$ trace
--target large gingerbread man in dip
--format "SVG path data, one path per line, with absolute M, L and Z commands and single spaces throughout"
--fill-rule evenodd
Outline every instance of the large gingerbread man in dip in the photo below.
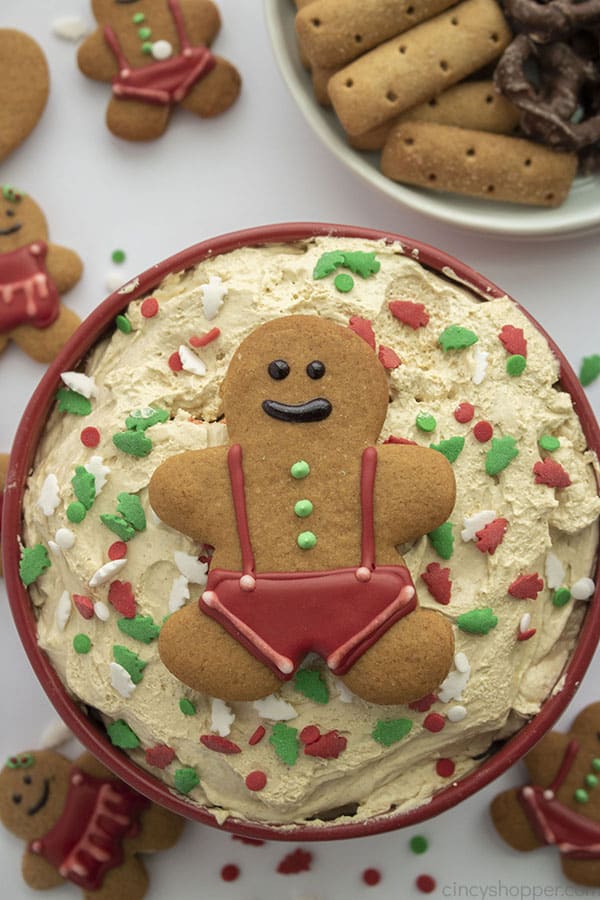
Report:
M 75 251 L 48 242 L 48 227 L 42 211 L 32 199 L 5 184 L 0 189 L 0 354 L 12 339 L 33 359 L 45 363 L 52 360 L 79 325 L 80 319 L 60 302 L 60 295 L 71 289 L 81 277 L 82 263 Z
M 244 340 L 232 358 L 221 392 L 231 446 L 182 453 L 160 465 L 150 482 L 150 501 L 159 518 L 196 540 L 215 546 L 207 587 L 200 600 L 171 615 L 161 630 L 159 650 L 163 662 L 179 679 L 196 690 L 226 700 L 253 700 L 271 693 L 292 676 L 308 652 L 318 652 L 356 695 L 380 704 L 411 702 L 433 691 L 446 676 L 454 656 L 452 627 L 440 613 L 418 608 L 412 580 L 396 547 L 433 529 L 445 521 L 454 504 L 454 479 L 450 465 L 441 453 L 416 446 L 375 445 L 388 409 L 388 386 L 384 369 L 368 345 L 351 330 L 315 316 L 288 316 L 260 326 Z
M 200 117 L 211 117 L 224 112 L 236 99 L 240 90 L 241 79 L 235 67 L 223 58 L 213 55 L 209 48 L 220 28 L 219 12 L 211 0 L 92 0 L 92 9 L 100 27 L 81 45 L 77 61 L 82 72 L 92 79 L 112 83 L 113 94 L 107 110 L 107 126 L 118 137 L 136 141 L 150 140 L 159 137 L 166 129 L 173 106 L 178 104 Z

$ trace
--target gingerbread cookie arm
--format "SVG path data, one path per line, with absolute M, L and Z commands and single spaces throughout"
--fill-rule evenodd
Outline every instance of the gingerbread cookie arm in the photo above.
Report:
M 85 891 L 83 895 L 86 900 L 126 900 L 142 900 L 147 893 L 149 885 L 149 878 L 143 862 L 134 855 L 127 855 L 121 865 L 108 871 L 104 877 L 102 884 L 98 889 L 91 891 Z
M 28 886 L 35 890 L 46 890 L 58 886 L 66 881 L 53 866 L 44 858 L 26 850 L 23 856 L 22 863 L 22 875 L 24 880 Z
M 455 482 L 451 465 L 443 455 L 437 451 L 415 446 L 401 446 L 390 444 L 378 447 L 378 461 L 375 488 L 375 500 L 376 540 L 377 546 L 405 543 L 431 531 L 446 521 L 452 510 L 455 500 Z
M 99 28 L 94 32 L 80 46 L 77 57 L 78 65 L 83 74 L 95 80 L 109 82 L 118 74 L 118 63 L 113 53 L 106 42 L 103 29 Z
M 503 792 L 494 798 L 490 806 L 492 820 L 496 829 L 505 842 L 514 849 L 523 852 L 527 852 L 542 846 L 531 826 L 519 798 L 519 790 L 514 788 Z
M 128 849 L 132 852 L 156 852 L 170 848 L 179 840 L 185 824 L 184 819 L 159 806 L 153 804 L 142 813 L 140 833 L 128 841 Z
M 210 46 L 219 32 L 221 25 L 221 17 L 216 5 L 208 0 L 200 4 L 195 0 L 180 0 L 179 4 L 184 18 L 188 35 L 192 44 L 205 44 Z
M 181 102 L 182 107 L 203 118 L 209 118 L 223 113 L 234 103 L 240 93 L 241 85 L 241 78 L 236 68 L 228 60 L 215 55 L 215 65 L 207 75 L 198 82 Z
M 527 755 L 524 761 L 532 777 L 532 782 L 543 788 L 549 787 L 557 774 L 568 744 L 573 740 L 573 733 L 565 734 L 558 732 L 549 732 Z
M 94 757 L 89 752 L 84 752 L 81 756 L 75 759 L 72 765 L 95 778 L 104 779 L 116 780 L 115 775 Z
M 52 361 L 80 324 L 80 320 L 78 316 L 61 303 L 57 320 L 51 325 L 44 329 L 38 329 L 28 325 L 20 326 L 11 333 L 11 337 L 18 346 L 33 359 L 38 362 L 47 363 Z
M 55 283 L 60 294 L 62 295 L 68 291 L 80 280 L 83 269 L 83 264 L 77 253 L 70 249 L 51 243 L 48 246 L 48 252 L 46 262 L 47 269 L 50 276 Z

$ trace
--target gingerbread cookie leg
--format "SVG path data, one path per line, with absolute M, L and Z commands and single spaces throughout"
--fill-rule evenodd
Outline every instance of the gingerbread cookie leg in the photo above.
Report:
M 15 343 L 33 359 L 42 363 L 48 363 L 55 357 L 78 327 L 80 323 L 79 317 L 65 306 L 61 304 L 58 318 L 53 324 L 42 330 L 28 325 L 20 326 L 12 332 L 11 336 Z
M 35 890 L 47 890 L 64 883 L 65 879 L 59 874 L 58 870 L 43 858 L 36 855 L 29 851 L 26 851 L 23 856 L 21 868 L 23 879 L 28 886 Z
M 510 789 L 497 796 L 491 803 L 491 816 L 496 829 L 505 842 L 514 849 L 524 852 L 536 849 L 541 845 L 530 824 L 518 796 L 518 789 Z
M 139 834 L 129 842 L 129 847 L 134 853 L 145 852 L 150 853 L 168 849 L 177 842 L 183 830 L 185 823 L 184 819 L 159 806 L 153 805 L 141 815 L 141 829 Z
M 83 895 L 86 900 L 120 900 L 125 897 L 129 900 L 141 900 L 146 895 L 149 885 L 149 878 L 144 864 L 136 857 L 127 855 L 120 867 L 111 870 L 105 876 L 101 887 L 92 891 L 85 891 Z
M 572 859 L 562 855 L 561 860 L 562 869 L 566 878 L 577 884 L 593 887 L 597 887 L 600 883 L 600 860 L 588 859 Z
M 107 109 L 106 120 L 108 128 L 115 136 L 132 141 L 146 141 L 158 138 L 165 132 L 169 121 L 171 109 L 168 105 L 153 104 L 131 99 L 121 100 L 113 96 L 110 101 Z
M 164 624 L 159 639 L 159 653 L 164 664 L 181 681 L 199 692 L 225 700 L 257 700 L 269 695 L 278 689 L 281 683 L 270 669 L 250 654 L 216 622 L 200 611 L 196 604 L 191 604 L 171 616 Z
M 227 110 L 235 101 L 240 93 L 241 83 L 241 78 L 236 68 L 226 60 L 220 57 L 216 57 L 216 65 L 207 75 L 198 82 L 181 102 L 181 106 L 201 117 L 205 118 L 218 115 Z
M 382 704 L 395 704 L 411 702 L 434 692 L 445 678 L 452 664 L 454 645 L 452 627 L 447 620 L 434 611 L 418 608 L 390 628 L 374 645 L 365 652 L 342 679 L 351 691 L 367 701 Z

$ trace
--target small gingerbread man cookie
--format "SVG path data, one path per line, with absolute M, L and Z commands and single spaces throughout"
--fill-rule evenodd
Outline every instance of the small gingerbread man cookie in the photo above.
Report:
M 8 185 L 0 187 L 0 354 L 12 339 L 32 358 L 43 363 L 51 362 L 79 325 L 80 319 L 60 302 L 60 295 L 67 292 L 78 282 L 82 272 L 82 262 L 74 251 L 48 242 L 48 227 L 42 211 L 32 199 Z
M 25 33 L 11 29 L 0 29 L 0 161 L 7 156 L 26 139 L 37 123 L 45 107 L 49 91 L 49 74 L 48 67 L 44 54 L 36 42 Z
M 577 884 L 600 887 L 600 701 L 589 706 L 580 713 L 568 733 L 549 732 L 524 759 L 531 778 L 531 784 L 506 791 L 496 797 L 491 805 L 491 814 L 495 827 L 506 842 L 516 850 L 529 851 L 547 845 L 556 846 L 560 852 L 562 869 L 566 877 Z
M 0 774 L 0 820 L 6 828 L 27 842 L 22 865 L 23 878 L 32 889 L 45 890 L 69 880 L 82 888 L 83 897 L 104 900 L 126 897 L 130 900 L 142 900 L 148 887 L 148 874 L 138 854 L 167 849 L 177 843 L 185 821 L 151 802 L 117 779 L 89 754 L 85 753 L 73 763 L 54 750 L 24 752 L 8 759 Z
M 355 694 L 379 704 L 406 703 L 433 692 L 447 675 L 453 659 L 453 628 L 441 613 L 418 608 L 413 582 L 397 548 L 444 523 L 454 504 L 454 476 L 443 454 L 417 446 L 375 445 L 387 411 L 388 387 L 385 370 L 368 345 L 350 329 L 316 316 L 287 316 L 260 326 L 244 340 L 232 358 L 221 392 L 231 446 L 183 453 L 159 465 L 150 482 L 150 501 L 159 518 L 196 540 L 216 547 L 203 598 L 172 615 L 162 628 L 158 649 L 164 664 L 182 681 L 200 692 L 227 700 L 250 700 L 268 695 L 295 672 L 308 652 L 317 652 Z
M 173 106 L 178 105 L 201 117 L 211 117 L 222 113 L 238 98 L 241 82 L 240 75 L 231 63 L 213 54 L 209 48 L 220 29 L 220 14 L 211 0 L 92 0 L 92 9 L 100 27 L 80 47 L 77 63 L 84 74 L 96 80 L 112 83 L 113 94 L 107 110 L 107 125 L 116 136 L 133 141 L 143 141 L 157 138 L 166 130 Z

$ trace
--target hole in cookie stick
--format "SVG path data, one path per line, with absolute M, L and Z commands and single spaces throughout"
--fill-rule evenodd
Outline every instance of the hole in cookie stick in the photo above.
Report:
M 346 78 L 345 85 L 346 87 L 351 88 L 353 85 L 354 84 L 353 79 L 349 78 L 347 80 Z
M 359 45 L 362 41 L 362 35 L 360 34 L 356 34 L 354 37 L 355 42 Z
M 474 157 L 476 152 L 475 149 L 476 148 L 470 147 L 466 150 L 466 155 L 469 157 Z
M 449 67 L 448 62 L 442 59 L 439 63 L 440 68 L 445 72 L 448 71 Z
M 493 103 L 494 99 L 493 95 L 490 95 L 488 94 L 485 99 L 486 104 L 490 104 Z
M 493 185 L 488 185 L 486 188 L 486 192 L 490 194 L 494 192 L 495 188 L 496 187 L 492 184 Z
M 405 54 L 407 49 L 405 45 L 401 45 L 400 44 L 399 49 L 400 54 Z
M 453 15 L 450 21 L 453 26 L 457 26 L 459 23 L 458 17 Z
M 414 144 L 414 138 L 407 136 L 404 140 L 405 145 L 410 146 Z
M 490 35 L 490 40 L 495 43 L 497 43 L 499 41 L 499 37 L 498 33 L 494 32 L 493 31 Z
M 396 102 L 397 98 L 397 97 L 396 93 L 392 90 L 388 90 L 386 94 L 386 99 L 391 103 L 392 103 Z
M 552 192 L 550 192 L 545 195 L 545 200 L 548 201 L 553 201 L 555 197 L 554 193 Z
M 410 16 L 414 15 L 415 9 L 413 5 L 409 5 L 406 9 L 406 15 Z
M 524 166 L 526 167 L 530 167 L 532 164 L 532 160 L 529 158 L 528 158 L 524 160 Z
M 438 103 L 437 99 L 436 98 L 433 98 L 427 102 L 430 107 L 436 107 Z
M 311 24 L 316 28 L 320 27 L 321 23 L 321 21 L 320 19 L 315 17 L 316 18 L 311 19 Z
M 437 178 L 437 175 L 434 173 L 429 173 L 428 178 L 429 181 L 431 182 L 435 182 Z

